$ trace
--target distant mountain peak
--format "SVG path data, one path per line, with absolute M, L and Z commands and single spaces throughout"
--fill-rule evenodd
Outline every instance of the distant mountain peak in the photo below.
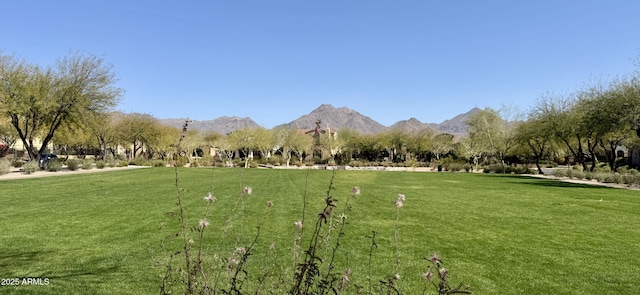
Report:
M 468 129 L 465 122 L 472 115 L 482 109 L 475 107 L 465 113 L 460 114 L 439 124 L 429 123 L 424 123 L 414 117 L 407 120 L 399 121 L 388 127 L 381 124 L 369 117 L 361 114 L 356 111 L 344 106 L 337 108 L 330 104 L 322 104 L 308 114 L 302 116 L 295 120 L 276 127 L 285 126 L 294 129 L 299 129 L 310 130 L 316 128 L 316 120 L 321 120 L 321 127 L 333 130 L 338 130 L 346 128 L 362 134 L 373 134 L 385 131 L 390 129 L 408 132 L 420 132 L 426 130 L 435 133 L 442 132 L 459 135 L 463 135 L 468 133 Z M 223 116 L 210 120 L 201 121 L 194 120 L 190 123 L 189 128 L 201 131 L 214 131 L 223 134 L 227 134 L 233 131 L 244 128 L 256 128 L 261 127 L 249 117 L 229 116 Z M 174 118 L 172 119 L 158 119 L 162 124 L 175 127 L 180 129 L 184 122 L 185 118 Z
M 322 104 L 308 114 L 304 115 L 293 121 L 287 124 L 289 128 L 298 129 L 314 129 L 316 120 L 321 120 L 322 122 L 321 126 L 324 128 L 329 128 L 336 130 L 347 128 L 363 134 L 370 134 L 383 131 L 387 128 L 372 119 L 346 107 L 335 108 L 332 104 Z

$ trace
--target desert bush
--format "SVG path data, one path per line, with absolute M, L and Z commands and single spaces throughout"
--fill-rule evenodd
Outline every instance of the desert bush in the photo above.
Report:
M 355 167 L 359 167 L 363 166 L 363 165 L 362 161 L 356 160 L 352 160 L 349 162 L 349 166 Z
M 199 161 L 200 166 L 207 167 L 212 167 L 216 161 L 215 158 L 209 155 L 202 157 Z
M 80 161 L 77 159 L 68 159 L 66 162 L 67 167 L 70 171 L 74 171 L 78 169 L 80 165 Z
M 86 159 L 82 160 L 82 169 L 85 170 L 89 170 L 94 168 L 94 161 L 91 159 Z
M 127 167 L 129 165 L 128 161 L 117 161 L 116 163 L 117 167 Z
M 37 162 L 32 160 L 23 165 L 22 169 L 23 173 L 27 174 L 31 174 L 38 170 L 39 168 L 39 166 Z
M 131 165 L 142 166 L 152 166 L 152 161 L 148 159 L 144 158 L 136 158 L 136 159 L 128 163 Z M 184 161 L 180 167 L 184 166 L 185 163 L 186 165 L 186 160 L 184 160 Z
M 586 174 L 586 173 L 580 170 L 573 170 L 572 173 L 572 178 L 578 179 L 581 180 L 585 178 Z
M 46 169 L 51 172 L 56 172 L 60 171 L 62 167 L 62 163 L 58 160 L 51 160 L 46 163 Z
M 514 173 L 519 174 L 528 174 L 530 173 L 530 169 L 526 166 L 519 166 L 514 168 Z
M 463 169 L 463 165 L 464 164 L 455 162 L 451 162 L 446 165 L 448 166 L 445 166 L 445 170 L 453 172 L 458 172 Z
M 627 174 L 629 167 L 628 169 L 628 165 L 624 165 L 626 166 L 621 166 L 616 168 L 616 172 L 620 173 L 621 174 Z
M 11 165 L 15 168 L 20 168 L 24 165 L 24 161 L 23 161 L 20 159 L 16 159 L 11 162 Z
M 567 172 L 571 170 L 565 169 L 554 169 L 552 173 L 554 176 L 559 177 L 567 177 L 569 173 Z
M 154 160 L 152 163 L 152 167 L 166 167 L 166 164 L 164 160 Z
M 106 167 L 107 163 L 103 160 L 99 160 L 98 162 L 97 160 L 95 164 L 97 169 L 104 169 Z
M 11 169 L 11 162 L 7 160 L 0 160 L 0 175 L 3 175 L 9 173 Z
M 614 173 L 614 182 L 617 184 L 624 184 L 624 179 L 622 174 L 618 173 Z
M 638 175 L 639 173 L 640 172 L 636 169 L 632 168 L 633 169 L 630 169 L 626 172 L 629 174 L 634 175 Z
M 604 163 L 597 164 L 593 171 L 596 172 L 607 173 L 612 172 L 610 167 Z
M 598 172 L 592 172 L 591 175 L 591 179 L 594 179 L 598 181 L 599 182 L 606 182 L 607 178 L 609 174 L 610 173 Z
M 585 179 L 588 180 L 592 180 L 593 178 L 593 173 L 589 171 L 586 171 L 585 174 Z
M 473 166 L 471 164 L 467 163 L 466 162 L 463 166 L 463 169 L 467 172 L 472 172 L 473 170 Z
M 608 183 L 614 183 L 619 184 L 623 183 L 623 179 L 621 175 L 617 173 L 605 173 L 607 174 L 603 182 Z
M 633 185 L 639 185 L 640 183 L 640 176 L 636 174 L 636 175 L 629 174 L 625 174 L 623 175 L 622 176 L 622 180 L 624 184 Z

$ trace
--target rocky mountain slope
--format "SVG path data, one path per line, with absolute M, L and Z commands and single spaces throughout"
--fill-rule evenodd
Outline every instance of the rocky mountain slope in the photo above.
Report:
M 222 134 L 227 134 L 238 129 L 249 128 L 256 128 L 260 126 L 250 118 L 247 117 L 243 118 L 234 116 L 232 117 L 223 116 L 215 119 L 202 121 L 194 120 L 189 124 L 189 129 L 198 130 L 202 132 L 213 131 Z M 185 121 L 184 118 L 177 119 L 173 118 L 171 119 L 159 119 L 160 123 L 166 125 L 178 128 L 182 128 Z
M 341 107 L 337 108 L 329 104 L 323 104 L 309 113 L 304 115 L 293 121 L 275 127 L 286 127 L 298 129 L 312 129 L 316 127 L 316 121 L 321 120 L 321 127 L 337 130 L 344 128 L 348 128 L 362 134 L 373 134 L 389 130 L 398 130 L 406 132 L 419 132 L 425 130 L 437 133 L 445 132 L 457 135 L 463 135 L 469 132 L 465 123 L 466 119 L 481 109 L 475 108 L 465 113 L 456 116 L 439 124 L 431 123 L 424 123 L 414 118 L 397 122 L 389 127 L 383 125 L 368 117 L 346 107 Z M 190 129 L 194 129 L 202 131 L 213 131 L 224 134 L 243 128 L 255 128 L 260 126 L 250 118 L 230 117 L 223 116 L 213 120 L 199 121 L 193 121 L 190 125 Z M 163 124 L 180 128 L 186 119 L 160 119 L 159 121 Z

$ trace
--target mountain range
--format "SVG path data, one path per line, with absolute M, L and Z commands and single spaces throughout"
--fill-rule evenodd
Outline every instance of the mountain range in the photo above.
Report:
M 468 117 L 478 112 L 480 109 L 474 108 L 467 112 L 456 116 L 441 123 L 424 123 L 414 118 L 397 122 L 388 127 L 381 124 L 372 119 L 346 107 L 341 107 L 337 108 L 329 104 L 323 104 L 309 113 L 304 115 L 293 121 L 275 127 L 287 127 L 297 129 L 312 129 L 316 127 L 316 121 L 321 120 L 321 127 L 337 130 L 344 128 L 348 128 L 362 134 L 373 134 L 389 130 L 397 130 L 407 132 L 419 132 L 423 130 L 431 131 L 435 133 L 448 133 L 456 135 L 463 135 L 469 132 L 465 123 Z M 199 121 L 195 120 L 190 123 L 189 127 L 203 132 L 214 131 L 223 134 L 227 134 L 236 130 L 244 128 L 255 128 L 260 126 L 250 118 L 232 117 L 223 116 L 212 120 Z M 185 119 L 172 118 L 170 119 L 159 119 L 160 123 L 178 128 L 181 128 Z

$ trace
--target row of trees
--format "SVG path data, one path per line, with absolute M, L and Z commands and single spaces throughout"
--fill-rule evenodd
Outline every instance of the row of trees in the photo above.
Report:
M 411 133 L 395 130 L 374 134 L 361 134 L 345 129 L 321 134 L 317 141 L 301 130 L 255 128 L 238 130 L 227 135 L 189 131 L 182 144 L 193 155 L 212 154 L 228 161 L 239 155 L 243 158 L 245 167 L 255 157 L 265 160 L 277 154 L 285 165 L 289 165 L 294 157 L 300 160 L 328 161 L 347 165 L 353 160 L 372 162 L 439 162 L 444 157 L 458 158 L 476 164 L 490 160 L 506 165 L 516 162 L 535 162 L 541 172 L 540 164 L 542 160 L 576 161 L 586 170 L 593 170 L 598 160 L 605 160 L 615 170 L 617 148 L 637 146 L 640 135 L 640 74 L 585 88 L 564 96 L 543 96 L 527 114 L 507 107 L 497 110 L 486 108 L 468 118 L 469 135 L 456 137 L 445 133 L 436 134 L 427 130 Z M 128 157 L 171 158 L 180 130 L 160 124 L 156 118 L 145 114 L 124 114 L 109 111 L 115 105 L 123 90 L 114 86 L 115 76 L 110 65 L 95 56 L 78 53 L 72 53 L 51 67 L 43 68 L 28 63 L 13 56 L 0 55 L 0 147 L 0 152 L 20 140 L 31 159 L 38 159 L 50 142 L 54 142 L 58 151 L 64 153 L 90 151 L 100 157 L 126 147 Z M 316 150 L 321 150 L 324 157 L 313 159 Z M 41 139 L 41 145 L 35 142 L 36 137 Z

